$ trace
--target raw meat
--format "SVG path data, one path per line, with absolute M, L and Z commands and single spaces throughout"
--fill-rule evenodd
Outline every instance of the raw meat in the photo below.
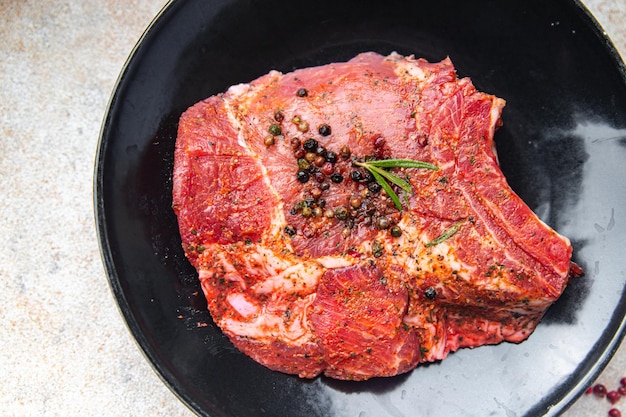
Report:
M 525 340 L 578 269 L 571 261 L 571 243 L 542 222 L 509 187 L 498 165 L 493 139 L 505 101 L 476 90 L 469 78 L 459 79 L 449 58 L 435 64 L 408 56 L 363 53 L 349 61 L 284 73 L 273 71 L 248 84 L 236 85 L 189 108 L 180 119 L 175 155 L 173 202 L 186 255 L 198 272 L 212 318 L 238 349 L 271 369 L 310 378 L 322 373 L 334 378 L 360 380 L 403 373 L 423 362 L 440 360 L 459 348 Z M 363 163 L 390 158 L 420 160 L 435 167 L 385 169 L 410 183 L 411 194 L 391 185 L 399 197 L 400 210 Z

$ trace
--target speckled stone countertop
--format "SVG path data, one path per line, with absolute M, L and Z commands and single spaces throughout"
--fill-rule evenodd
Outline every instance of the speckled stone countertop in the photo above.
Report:
M 115 81 L 131 49 L 151 20 L 163 6 L 163 0 L 25 1 L 0 1 L 0 237 L 0 275 L 2 286 L 0 293 L 0 414 L 4 416 L 189 416 L 194 415 L 166 387 L 151 368 L 127 329 L 109 288 L 100 257 L 93 217 L 92 182 L 94 159 L 101 122 Z M 622 55 L 626 56 L 626 0 L 587 0 L 586 4 L 601 23 Z M 584 395 L 564 414 L 569 417 L 605 416 L 610 407 L 608 401 Z M 623 344 L 597 381 L 614 388 L 622 376 L 626 376 L 626 348 Z M 626 414 L 626 398 L 616 405 Z

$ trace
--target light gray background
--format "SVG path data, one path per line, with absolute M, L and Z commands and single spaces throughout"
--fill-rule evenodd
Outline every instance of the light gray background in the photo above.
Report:
M 23 1 L 0 1 L 0 257 L 0 415 L 7 416 L 188 416 L 193 415 L 168 389 L 152 370 L 127 330 L 110 291 L 100 258 L 93 219 L 92 196 L 92 173 L 100 125 L 115 81 L 130 51 L 144 30 L 163 5 L 163 0 Z M 626 56 L 626 0 L 587 0 L 586 4 L 605 28 L 622 55 Z M 565 415 L 569 417 L 605 416 L 610 407 L 608 401 L 584 395 Z M 622 346 L 598 381 L 615 388 L 621 376 L 626 376 L 626 346 Z M 625 397 L 618 405 L 626 415 Z

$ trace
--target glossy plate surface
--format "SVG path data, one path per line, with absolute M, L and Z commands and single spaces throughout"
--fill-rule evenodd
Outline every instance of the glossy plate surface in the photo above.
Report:
M 95 202 L 99 238 L 110 283 L 130 330 L 166 384 L 199 415 L 232 417 L 257 416 L 490 416 L 556 415 L 564 411 L 603 368 L 623 336 L 626 307 L 624 249 L 626 238 L 626 76 L 621 60 L 583 7 L 573 1 L 382 1 L 192 0 L 170 2 L 145 32 L 122 72 L 103 125 L 95 172 Z M 320 378 L 308 381 L 269 371 L 238 352 L 212 323 L 193 268 L 185 260 L 171 204 L 171 173 L 178 116 L 191 104 L 241 82 L 248 82 L 274 68 L 286 72 L 298 68 L 345 60 L 369 49 L 385 54 L 395 51 L 436 61 L 450 55 L 460 76 L 470 76 L 478 89 L 507 99 L 502 128 L 496 134 L 499 158 L 511 186 L 544 220 L 574 242 L 576 260 L 587 274 L 573 282 L 526 342 L 458 351 L 442 362 L 421 366 L 404 376 L 353 383 Z

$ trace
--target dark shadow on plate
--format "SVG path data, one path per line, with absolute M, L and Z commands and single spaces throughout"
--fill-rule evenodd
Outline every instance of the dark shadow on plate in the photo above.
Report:
M 347 394 L 368 392 L 376 394 L 381 394 L 393 391 L 398 387 L 405 383 L 410 377 L 413 371 L 411 371 L 403 374 L 391 377 L 383 377 L 373 378 L 363 381 L 357 381 L 341 380 L 325 377 L 321 377 L 321 380 L 324 384 L 333 389 Z M 422 366 L 421 364 L 417 366 Z

